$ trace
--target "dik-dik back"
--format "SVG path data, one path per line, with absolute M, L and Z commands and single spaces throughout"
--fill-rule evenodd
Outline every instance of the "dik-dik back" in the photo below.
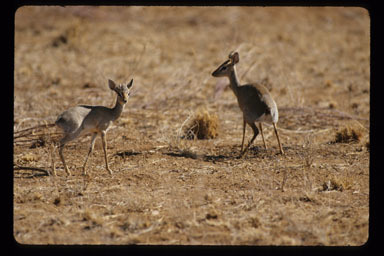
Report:
M 247 84 L 239 87 L 238 90 L 238 98 L 237 96 L 239 106 L 248 121 L 252 122 L 259 121 L 264 121 L 276 123 L 278 122 L 278 112 L 276 104 L 272 98 L 268 91 L 263 85 L 259 84 Z

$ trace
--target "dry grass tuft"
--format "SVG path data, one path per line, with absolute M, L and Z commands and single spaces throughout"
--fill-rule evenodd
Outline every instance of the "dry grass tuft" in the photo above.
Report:
M 332 190 L 339 191 L 343 191 L 344 188 L 342 183 L 337 179 L 332 178 L 326 181 L 322 184 L 322 191 L 334 191 Z
M 341 177 L 341 176 L 330 175 L 327 180 L 323 182 L 321 191 L 339 191 L 341 192 L 345 190 L 349 190 L 352 189 L 353 185 L 353 180 L 351 177 L 345 176 Z
M 362 131 L 359 130 L 351 127 L 345 127 L 336 132 L 335 139 L 333 142 L 334 143 L 346 143 L 359 142 L 363 134 L 362 135 Z
M 193 120 L 187 126 L 185 130 L 185 138 L 190 139 L 210 139 L 214 138 L 218 136 L 218 124 L 219 124 L 217 115 L 215 114 L 211 114 L 206 110 L 198 110 Z
M 46 142 L 50 142 L 50 139 L 48 135 L 44 134 L 40 135 L 34 142 L 33 141 L 30 147 L 30 149 L 36 148 L 39 147 L 43 147 L 48 143 Z

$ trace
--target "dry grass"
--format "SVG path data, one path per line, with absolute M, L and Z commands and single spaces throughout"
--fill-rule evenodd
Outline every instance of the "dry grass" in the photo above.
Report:
M 213 139 L 217 137 L 218 135 L 218 131 L 219 121 L 217 115 L 213 114 L 211 114 L 206 110 L 198 110 L 191 121 L 187 125 L 184 132 L 187 139 Z
M 363 134 L 362 133 L 360 130 L 357 130 L 351 127 L 345 127 L 336 132 L 334 143 L 344 143 L 359 142 Z
M 43 7 L 23 7 L 17 11 L 15 23 L 14 124 L 14 238 L 22 244 L 158 244 L 267 245 L 362 245 L 368 240 L 369 210 L 369 131 L 370 55 L 369 14 L 362 8 L 204 7 Z M 106 85 L 108 77 L 119 82 L 135 81 L 130 99 L 121 117 L 108 132 L 109 163 L 114 175 L 110 176 L 105 169 L 101 141 L 97 137 L 94 151 L 88 162 L 90 177 L 83 177 L 81 167 L 89 147 L 90 135 L 79 138 L 64 149 L 73 176 L 67 177 L 60 161 L 56 156 L 57 176 L 46 176 L 51 164 L 50 143 L 61 136 L 54 127 L 48 127 L 63 110 L 78 104 L 113 106 L 115 97 Z M 258 81 L 267 85 L 279 108 L 279 134 L 286 155 L 280 155 L 272 126 L 265 124 L 264 134 L 268 147 L 265 151 L 259 136 L 243 158 L 239 159 L 242 130 L 242 116 L 227 80 L 213 78 L 210 74 L 233 49 L 240 52 L 238 71 L 241 82 Z M 200 122 L 193 134 L 218 135 L 210 140 L 181 140 L 185 127 L 196 117 Z M 337 132 L 349 139 L 342 143 L 332 143 Z M 246 140 L 250 140 L 251 132 L 247 127 Z M 197 116 L 199 108 L 208 110 Z M 220 127 L 211 125 L 218 120 Z

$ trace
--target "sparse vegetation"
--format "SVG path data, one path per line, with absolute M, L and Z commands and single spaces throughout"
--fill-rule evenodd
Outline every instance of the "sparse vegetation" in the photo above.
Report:
M 257 245 L 362 245 L 368 240 L 369 208 L 369 153 L 370 31 L 369 13 L 361 8 L 307 7 L 166 7 L 26 6 L 17 10 L 15 21 L 14 92 L 14 144 L 13 229 L 15 240 L 23 244 L 76 244 Z M 121 84 L 135 78 L 132 94 L 121 117 L 108 132 L 108 161 L 115 174 L 111 176 L 106 172 L 101 140 L 97 137 L 94 151 L 90 158 L 89 177 L 82 176 L 82 166 L 92 137 L 84 136 L 67 145 L 64 151 L 73 176 L 67 177 L 60 159 L 56 157 L 57 177 L 47 175 L 51 165 L 50 142 L 61 137 L 56 128 L 50 126 L 62 111 L 78 104 L 112 106 L 115 100 L 106 84 L 109 78 Z M 261 82 L 270 88 L 279 109 L 279 134 L 286 155 L 280 155 L 272 126 L 264 125 L 263 129 L 268 149 L 264 149 L 260 134 L 243 159 L 238 159 L 242 134 L 242 114 L 226 81 L 209 76 L 231 50 L 237 50 L 242 57 L 238 69 L 240 80 L 246 82 Z M 208 140 L 182 140 L 185 130 L 195 117 L 203 123 L 191 134 L 215 137 Z M 340 131 L 340 143 L 329 143 L 336 140 L 335 131 Z M 247 127 L 245 139 L 250 140 L 252 131 Z M 205 116 L 204 111 L 193 113 L 202 106 L 209 111 Z

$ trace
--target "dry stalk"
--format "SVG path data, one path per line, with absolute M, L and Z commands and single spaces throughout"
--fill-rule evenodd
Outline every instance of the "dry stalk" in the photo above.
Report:
M 14 168 L 14 170 L 29 170 L 41 172 L 44 174 L 46 175 L 44 176 L 49 176 L 49 171 L 46 170 L 41 168 L 28 166 L 21 166 L 15 165 Z
M 281 188 L 281 192 L 284 192 L 284 186 L 288 177 L 288 173 L 286 169 L 284 169 L 283 172 L 283 178 Z
M 44 128 L 47 128 L 55 126 L 55 124 L 42 124 L 44 125 L 39 125 L 25 129 L 13 132 L 15 133 L 13 134 L 19 134 L 15 136 L 14 135 L 14 139 L 21 137 L 27 136 L 29 135 L 33 135 L 36 130 L 40 130 Z

